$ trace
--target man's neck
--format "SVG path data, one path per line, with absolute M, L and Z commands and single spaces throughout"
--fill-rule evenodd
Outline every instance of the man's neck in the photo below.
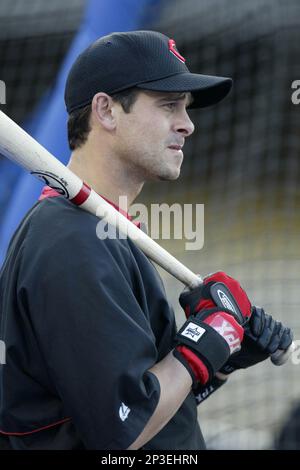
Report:
M 128 209 L 142 189 L 144 183 L 135 175 L 133 171 L 124 165 L 120 164 L 120 161 L 116 161 L 113 156 L 110 157 L 101 155 L 97 158 L 78 149 L 71 154 L 70 160 L 67 166 L 72 171 L 99 194 L 103 196 L 118 206 L 120 205 L 120 197 L 126 196 Z

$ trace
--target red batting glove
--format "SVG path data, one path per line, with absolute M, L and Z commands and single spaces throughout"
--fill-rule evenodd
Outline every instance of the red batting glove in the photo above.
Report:
M 215 374 L 227 361 L 231 354 L 240 350 L 244 332 L 242 325 L 246 323 L 251 315 L 251 304 L 245 292 L 237 281 L 223 272 L 218 272 L 205 278 L 202 285 L 190 291 L 184 291 L 181 295 L 179 300 L 181 305 L 184 309 L 188 320 L 179 331 L 177 337 L 178 344 L 175 356 L 184 363 L 191 373 L 195 383 L 205 384 L 213 378 Z
M 180 304 L 184 310 L 187 318 L 203 309 L 207 309 L 219 307 L 232 314 L 241 324 L 245 323 L 250 319 L 251 313 L 251 303 L 246 293 L 241 286 L 235 279 L 220 271 L 207 276 L 204 280 L 202 285 L 192 290 L 184 290 L 179 297 Z

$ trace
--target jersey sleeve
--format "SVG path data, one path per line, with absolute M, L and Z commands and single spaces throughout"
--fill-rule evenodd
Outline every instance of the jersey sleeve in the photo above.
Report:
M 30 322 L 50 377 L 64 406 L 65 412 L 72 420 L 86 447 L 90 449 L 126 449 L 139 435 L 156 408 L 160 393 L 159 383 L 155 375 L 147 371 L 157 362 L 157 351 L 149 320 L 141 308 L 135 291 L 134 270 L 128 245 L 125 240 L 99 240 L 96 235 L 95 224 L 90 215 L 83 214 L 75 224 L 72 219 L 68 227 L 57 227 L 45 233 L 40 223 L 33 227 L 24 252 L 19 277 L 19 301 Z M 44 238 L 41 244 L 41 230 Z

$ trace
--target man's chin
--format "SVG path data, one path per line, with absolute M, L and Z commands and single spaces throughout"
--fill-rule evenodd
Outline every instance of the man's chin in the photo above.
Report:
M 180 174 L 180 168 L 179 170 L 175 172 L 175 171 L 163 174 L 158 175 L 157 179 L 160 181 L 174 181 L 179 178 Z

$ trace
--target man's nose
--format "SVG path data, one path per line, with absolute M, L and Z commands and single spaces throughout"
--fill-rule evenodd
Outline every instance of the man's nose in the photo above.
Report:
M 195 127 L 188 114 L 185 110 L 183 113 L 176 123 L 176 132 L 178 132 L 186 137 L 190 136 L 194 131 Z

